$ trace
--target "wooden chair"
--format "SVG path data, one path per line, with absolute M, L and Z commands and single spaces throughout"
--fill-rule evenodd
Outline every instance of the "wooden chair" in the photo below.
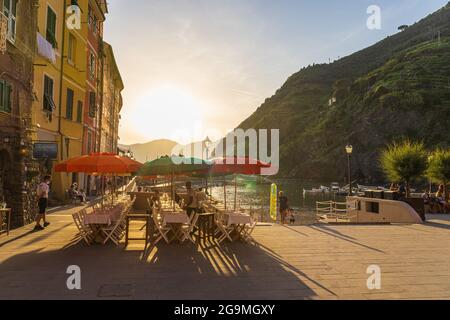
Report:
M 182 226 L 180 230 L 181 230 L 182 234 L 181 241 L 182 242 L 186 241 L 188 239 L 193 243 L 195 244 L 195 242 L 191 235 L 198 220 L 200 214 L 196 213 L 192 215 L 190 219 L 189 224 Z
M 82 203 L 81 199 L 77 196 L 69 189 L 67 189 L 66 192 L 67 196 L 71 202 L 71 204 L 80 204 Z
M 251 223 L 247 225 L 245 225 L 241 232 L 241 238 L 248 242 L 255 242 L 252 236 L 251 235 L 255 228 L 257 224 L 257 219 L 256 219 L 252 217 L 251 219 Z
M 171 243 L 171 239 L 169 239 L 168 234 L 171 230 L 172 229 L 168 226 L 164 225 L 163 222 L 162 216 L 160 216 L 156 210 L 155 208 L 153 211 L 152 219 L 153 219 L 157 234 L 158 234 L 156 239 L 153 244 L 157 244 L 160 240 L 164 239 L 167 244 Z
M 233 240 L 231 236 L 231 233 L 236 229 L 232 226 L 226 225 L 223 220 L 223 218 L 222 214 L 218 213 L 216 213 L 214 217 L 215 218 L 215 222 L 217 227 L 215 236 L 217 237 L 219 244 L 225 240 L 226 239 L 230 240 L 232 242 Z
M 73 214 L 72 215 L 75 224 L 79 232 L 77 235 L 77 237 L 83 238 L 85 242 L 89 245 L 92 243 L 93 239 L 93 234 L 92 229 L 88 226 L 84 224 L 84 216 L 87 214 L 85 209 L 82 210 Z
M 123 210 L 121 214 L 120 219 L 110 226 L 104 227 L 101 228 L 101 232 L 105 235 L 105 239 L 102 244 L 106 244 L 109 240 L 113 241 L 117 246 L 124 234 L 126 225 L 126 218 L 131 208 L 131 207 L 127 205 Z

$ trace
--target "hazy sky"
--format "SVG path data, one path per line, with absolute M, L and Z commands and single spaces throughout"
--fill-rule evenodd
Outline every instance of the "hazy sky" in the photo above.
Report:
M 255 0 L 109 0 L 109 12 L 105 26 L 105 40 L 112 45 L 125 85 L 120 135 L 122 143 L 146 142 L 153 139 L 164 138 L 175 139 L 180 142 L 203 139 L 207 135 L 222 136 L 252 113 L 266 98 L 272 96 L 287 78 L 305 65 L 333 60 L 363 48 L 396 32 L 398 25 L 411 24 L 445 5 L 449 0 Z M 369 5 L 378 5 L 381 9 L 381 30 L 369 30 L 366 25 Z

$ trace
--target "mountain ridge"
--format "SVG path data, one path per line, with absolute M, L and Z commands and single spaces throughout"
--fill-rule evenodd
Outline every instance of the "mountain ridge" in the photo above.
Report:
M 400 32 L 332 63 L 309 66 L 290 76 L 280 89 L 237 127 L 244 129 L 254 128 L 280 129 L 280 176 L 319 179 L 343 179 L 346 175 L 346 156 L 343 150 L 347 143 L 353 144 L 355 148 L 353 163 L 355 174 L 363 180 L 383 180 L 376 158 L 381 148 L 397 137 L 424 138 L 428 146 L 439 144 L 445 146 L 450 144 L 450 134 L 445 135 L 445 130 L 436 135 L 427 122 L 441 124 L 437 131 L 443 131 L 442 126 L 450 126 L 450 98 L 444 80 L 447 76 L 450 90 L 450 41 L 450 1 L 446 6 Z M 399 104 L 408 101 L 412 104 L 409 109 Z M 426 69 L 422 70 L 422 65 L 435 73 L 436 79 Z M 420 135 L 414 126 L 423 131 Z

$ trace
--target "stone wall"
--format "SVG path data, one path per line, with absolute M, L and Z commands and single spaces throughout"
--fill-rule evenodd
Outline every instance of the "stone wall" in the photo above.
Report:
M 37 177 L 32 168 L 36 167 L 32 159 L 31 122 L 33 67 L 34 55 L 36 51 L 37 13 L 36 0 L 17 1 L 17 15 L 16 38 L 13 44 L 8 41 L 6 54 L 0 54 L 0 79 L 5 80 L 12 85 L 12 109 L 10 113 L 0 112 L 0 152 L 3 156 L 0 166 L 1 181 L 0 192 L 0 199 L 5 198 L 8 206 L 12 208 L 12 227 L 21 226 L 30 221 L 35 215 L 33 192 L 34 184 Z M 3 8 L 2 0 L 0 4 Z

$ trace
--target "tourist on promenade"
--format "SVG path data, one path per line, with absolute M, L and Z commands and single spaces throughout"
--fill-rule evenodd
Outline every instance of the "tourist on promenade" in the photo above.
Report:
M 48 205 L 49 185 L 51 180 L 50 176 L 46 175 L 38 186 L 37 189 L 38 202 L 39 212 L 36 216 L 36 225 L 34 229 L 34 231 L 38 231 L 42 230 L 50 224 L 50 223 L 46 222 L 46 216 L 45 218 L 46 210 Z M 40 224 L 41 219 L 44 222 L 43 227 Z
M 294 225 L 296 220 L 295 219 L 294 211 L 293 209 L 289 209 L 289 223 L 292 225 Z
M 279 194 L 279 209 L 281 220 L 281 224 L 286 224 L 286 218 L 288 213 L 289 207 L 288 202 L 288 198 L 285 196 L 283 191 L 280 191 Z

